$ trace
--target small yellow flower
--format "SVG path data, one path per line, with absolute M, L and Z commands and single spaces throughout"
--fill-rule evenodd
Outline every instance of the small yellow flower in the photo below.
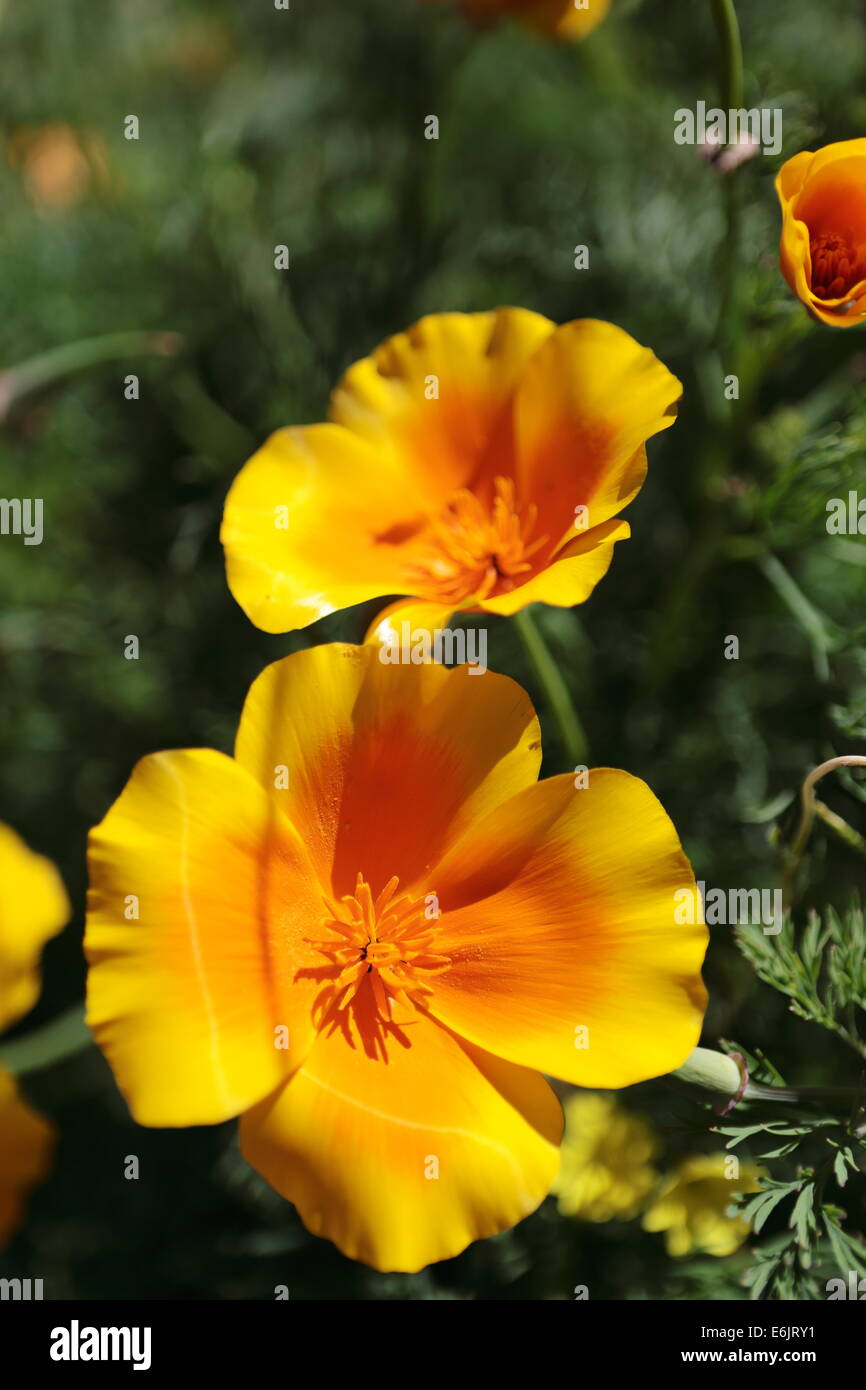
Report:
M 741 1163 L 736 1176 L 728 1177 L 728 1168 L 736 1163 L 732 1155 L 721 1152 L 709 1155 L 694 1155 L 684 1159 L 666 1179 L 644 1216 L 643 1225 L 647 1231 L 666 1233 L 666 1246 L 669 1256 L 680 1257 L 695 1251 L 718 1256 L 730 1255 L 737 1250 L 749 1234 L 749 1223 L 729 1211 L 737 1193 L 757 1193 L 762 1170 L 754 1164 Z
M 561 1153 L 561 1168 L 553 1190 L 558 1195 L 558 1207 L 561 1214 L 595 1222 L 603 1222 L 615 1219 L 627 1220 L 634 1217 L 658 1181 L 658 1176 L 651 1163 L 659 1147 L 651 1126 L 639 1117 L 628 1113 L 607 1096 L 577 1093 L 564 1104 L 566 1127 Z

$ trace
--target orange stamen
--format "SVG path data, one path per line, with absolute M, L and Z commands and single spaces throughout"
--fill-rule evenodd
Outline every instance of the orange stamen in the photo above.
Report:
M 431 946 L 439 926 L 426 917 L 426 903 L 405 895 L 394 898 L 400 880 L 393 875 L 375 900 L 368 883 L 359 872 L 354 894 L 343 896 L 338 903 L 324 898 L 329 915 L 322 924 L 337 936 L 307 942 L 327 958 L 334 969 L 316 1003 L 322 1017 L 350 1008 L 365 985 L 370 988 L 378 1017 L 385 1022 L 405 1022 L 434 993 L 428 981 L 450 968 L 450 958 L 432 953 Z
M 866 277 L 866 259 L 863 248 L 856 247 L 850 237 L 836 233 L 826 233 L 811 239 L 810 248 L 812 266 L 811 285 L 813 293 L 823 300 L 842 298 L 860 280 Z
M 529 504 L 522 519 L 517 505 L 515 485 L 511 479 L 495 477 L 492 508 L 486 508 L 480 499 L 468 489 L 460 489 L 449 498 L 440 517 L 432 523 L 429 532 L 429 553 L 410 573 L 410 584 L 421 596 L 448 603 L 481 602 L 495 591 L 504 592 L 514 589 L 516 578 L 532 570 L 531 558 L 547 543 L 547 535 L 531 540 L 538 513 L 536 504 Z

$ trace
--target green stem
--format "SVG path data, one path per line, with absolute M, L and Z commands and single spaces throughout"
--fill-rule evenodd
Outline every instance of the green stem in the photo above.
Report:
M 544 691 L 548 704 L 557 724 L 564 750 L 572 766 L 586 766 L 589 752 L 588 742 L 581 722 L 572 702 L 567 685 L 535 621 L 526 608 L 513 615 L 513 621 L 535 676 Z
M 194 449 L 208 458 L 237 467 L 254 452 L 256 445 L 255 437 L 208 394 L 197 376 L 189 369 L 174 372 L 165 397 L 176 429 L 183 439 Z
M 10 1042 L 0 1048 L 0 1065 L 17 1076 L 48 1068 L 90 1047 L 94 1041 L 86 1024 L 84 1006 L 79 1003 L 43 1027 Z
M 53 348 L 24 362 L 0 372 L 0 421 L 6 418 L 10 410 L 21 398 L 76 373 L 106 362 L 139 355 L 174 356 L 181 350 L 182 340 L 177 334 L 168 332 L 131 331 L 102 335 Z
M 764 575 L 801 626 L 811 644 L 813 665 L 816 676 L 821 682 L 826 682 L 830 677 L 829 654 L 832 647 L 832 640 L 827 628 L 825 620 L 804 595 L 783 565 L 772 553 L 760 557 L 757 562 Z
M 798 867 L 812 830 L 816 812 L 815 786 L 825 775 L 842 767 L 866 767 L 866 756 L 849 754 L 836 757 L 826 761 L 811 771 L 804 780 L 801 792 L 801 814 L 799 823 L 786 857 L 783 878 L 783 902 L 786 910 L 790 907 Z
M 742 381 L 742 297 L 737 283 L 740 264 L 740 207 L 739 182 L 736 169 L 717 178 L 723 204 L 724 232 L 718 251 L 718 305 L 711 351 L 705 355 L 702 377 L 705 416 L 704 443 L 694 485 L 703 515 L 676 583 L 670 586 L 654 625 L 651 641 L 651 679 L 657 693 L 669 682 L 678 663 L 687 633 L 701 604 L 703 586 L 719 558 L 719 549 L 725 540 L 725 526 L 719 502 L 724 493 L 723 485 L 737 456 L 737 443 L 747 426 L 754 384 L 737 407 L 722 400 L 722 377 L 735 374 Z M 742 108 L 744 81 L 742 43 L 733 0 L 711 0 L 719 47 L 721 76 L 720 105 L 728 110 Z
M 736 275 L 739 258 L 739 234 L 740 204 L 737 179 L 733 171 L 722 178 L 722 188 L 725 212 L 725 236 L 722 248 L 722 291 L 719 314 L 718 337 L 721 350 L 727 359 L 725 371 L 739 373 L 739 365 L 733 358 L 737 346 L 739 306 L 736 283 Z M 736 10 L 732 0 L 711 0 L 721 58 L 721 106 L 726 112 L 742 109 L 744 97 L 744 69 L 742 44 Z
M 723 77 L 722 84 L 722 105 L 725 110 L 740 109 L 743 103 L 744 81 L 743 51 L 738 20 L 733 0 L 711 0 L 712 7 L 721 52 Z
M 830 829 L 834 832 L 842 843 L 860 855 L 866 857 L 866 839 L 855 830 L 841 817 L 820 800 L 815 801 L 815 811 L 818 818 Z
M 739 331 L 740 305 L 737 287 L 737 272 L 739 263 L 740 221 L 738 185 L 734 173 L 729 173 L 723 177 L 722 187 L 725 215 L 725 234 L 721 250 L 722 268 L 722 287 L 719 307 L 718 340 L 723 357 L 726 374 L 733 373 L 740 377 L 739 346 Z

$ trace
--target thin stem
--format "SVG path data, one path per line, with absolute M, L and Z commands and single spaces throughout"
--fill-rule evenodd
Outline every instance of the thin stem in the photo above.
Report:
M 816 1086 L 786 1087 L 770 1086 L 749 1082 L 744 1090 L 744 1099 L 792 1103 L 795 1104 L 803 1101 L 833 1104 L 838 1103 L 845 1107 L 852 1103 L 863 1103 L 866 1098 L 866 1089 L 862 1086 Z
M 537 625 L 526 608 L 513 615 L 513 621 L 535 676 L 544 691 L 548 704 L 557 724 L 563 746 L 571 766 L 586 766 L 589 750 L 586 735 L 573 703 L 566 683 Z
M 737 456 L 737 442 L 747 428 L 754 391 L 753 381 L 737 407 L 722 401 L 721 376 L 734 375 L 743 382 L 742 301 L 738 280 L 740 265 L 740 205 L 738 169 L 717 173 L 725 227 L 717 254 L 718 303 L 711 350 L 705 356 L 704 410 L 707 417 L 702 454 L 694 479 L 702 515 L 677 583 L 669 588 L 660 613 L 653 625 L 651 678 L 657 691 L 669 682 L 679 660 L 684 640 L 701 602 L 703 586 L 716 563 L 727 535 L 718 501 L 724 494 L 724 483 Z M 736 11 L 731 0 L 711 0 L 718 41 L 721 78 L 720 107 L 742 109 L 744 83 L 742 46 Z
M 725 236 L 721 251 L 722 269 L 722 291 L 719 310 L 718 337 L 720 348 L 726 360 L 726 371 L 738 373 L 738 364 L 733 360 L 738 338 L 739 303 L 737 294 L 736 275 L 739 259 L 739 228 L 740 214 L 737 178 L 734 170 L 721 178 L 725 215 Z M 711 0 L 720 53 L 721 79 L 721 106 L 727 112 L 742 109 L 744 97 L 744 72 L 742 44 L 736 10 L 732 0 Z
M 830 677 L 829 654 L 832 647 L 832 640 L 823 617 L 802 592 L 789 573 L 774 554 L 761 555 L 757 562 L 768 581 L 799 623 L 810 642 L 814 670 L 817 678 L 825 683 Z
M 725 217 L 725 234 L 721 249 L 722 271 L 722 287 L 719 307 L 718 340 L 723 356 L 726 373 L 731 372 L 739 376 L 739 359 L 737 354 L 739 331 L 739 297 L 737 291 L 737 271 L 739 263 L 740 235 L 740 212 L 738 186 L 733 173 L 723 175 L 722 189 Z
M 862 856 L 866 857 L 866 839 L 855 830 L 841 817 L 820 800 L 816 798 L 815 807 L 815 812 L 819 820 L 835 833 L 838 838 L 851 849 Z
M 139 355 L 170 357 L 178 355 L 183 345 L 180 335 L 169 332 L 132 331 L 107 334 L 55 347 L 24 362 L 0 372 L 0 421 L 5 419 L 14 405 L 23 397 L 76 373 L 107 362 Z
M 86 1025 L 84 1007 L 79 1003 L 43 1027 L 10 1042 L 0 1048 L 0 1065 L 17 1076 L 48 1068 L 90 1047 L 93 1042 L 92 1035 Z
M 866 756 L 856 755 L 842 755 L 826 761 L 811 771 L 804 780 L 801 792 L 801 814 L 799 823 L 786 857 L 783 884 L 783 901 L 786 908 L 790 906 L 795 875 L 813 827 L 816 811 L 815 785 L 827 774 L 841 767 L 853 766 L 866 767 Z
M 196 450 L 211 459 L 233 463 L 236 467 L 255 450 L 256 438 L 208 394 L 197 376 L 190 369 L 174 372 L 167 394 L 175 427 L 180 435 Z
M 738 20 L 733 0 L 711 0 L 722 60 L 722 106 L 727 110 L 742 108 L 743 102 L 744 80 L 743 52 Z

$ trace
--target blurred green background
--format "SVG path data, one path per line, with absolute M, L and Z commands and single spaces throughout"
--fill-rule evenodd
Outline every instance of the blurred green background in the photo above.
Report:
M 592 763 L 625 768 L 649 781 L 675 821 L 698 877 L 723 888 L 779 885 L 775 821 L 790 835 L 793 794 L 809 767 L 838 751 L 866 752 L 866 544 L 825 532 L 826 501 L 862 484 L 866 426 L 866 336 L 813 326 L 778 274 L 774 172 L 793 152 L 866 132 L 866 24 L 858 0 L 752 0 L 741 5 L 748 103 L 784 109 L 784 152 L 745 163 L 730 180 L 673 137 L 674 110 L 720 93 L 711 5 L 694 0 L 623 0 L 585 45 L 561 47 L 510 23 L 478 35 L 447 6 L 404 0 L 297 0 L 286 13 L 264 0 L 0 0 L 0 200 L 0 494 L 45 499 L 44 544 L 0 538 L 0 816 L 59 864 L 76 906 L 73 925 L 47 952 L 45 996 L 18 1036 L 81 997 L 85 839 L 144 752 L 185 745 L 230 748 L 245 689 L 264 664 L 308 642 L 360 639 L 376 608 L 349 611 L 282 639 L 255 631 L 226 589 L 217 531 L 225 492 L 242 461 L 272 428 L 321 419 L 340 370 L 425 312 L 519 304 L 555 318 L 606 317 L 652 348 L 686 386 L 679 422 L 649 445 L 650 472 L 608 576 L 579 613 L 537 614 L 571 684 L 592 744 Z M 637 1226 L 566 1223 L 551 1202 L 517 1229 L 417 1277 L 375 1275 L 304 1232 L 294 1213 L 237 1156 L 232 1126 L 174 1133 L 135 1128 L 95 1052 L 34 1077 L 27 1090 L 61 1128 L 58 1162 L 0 1270 L 46 1278 L 55 1298 L 269 1298 L 280 1282 L 297 1298 L 568 1298 L 578 1282 L 595 1298 L 736 1297 L 743 1257 L 673 1261 Z M 738 1037 L 800 1081 L 847 1080 L 856 1069 L 841 1045 L 792 1017 L 739 956 L 728 928 L 718 928 L 709 957 L 707 1039 Z M 806 903 L 845 902 L 863 877 L 863 860 L 817 833 Z M 624 1097 L 663 1126 L 670 1154 L 720 1145 L 689 1132 L 674 1085 L 659 1081 Z M 490 620 L 490 664 L 521 679 L 541 706 L 548 773 L 564 766 L 555 731 L 508 622 Z M 866 790 L 842 776 L 823 794 L 839 815 L 864 832 Z M 123 1157 L 141 1155 L 142 1181 L 123 1181 Z M 274 270 L 274 245 L 290 247 L 291 270 Z M 724 400 L 724 377 L 740 375 L 740 401 Z M 425 115 L 440 116 L 439 142 L 424 141 Z M 140 660 L 123 659 L 126 635 L 140 637 Z M 574 270 L 577 244 L 590 247 L 590 270 Z M 740 638 L 740 660 L 724 659 L 726 636 Z M 128 374 L 140 376 L 140 399 L 124 399 Z M 127 115 L 139 117 L 140 139 L 123 138 Z

